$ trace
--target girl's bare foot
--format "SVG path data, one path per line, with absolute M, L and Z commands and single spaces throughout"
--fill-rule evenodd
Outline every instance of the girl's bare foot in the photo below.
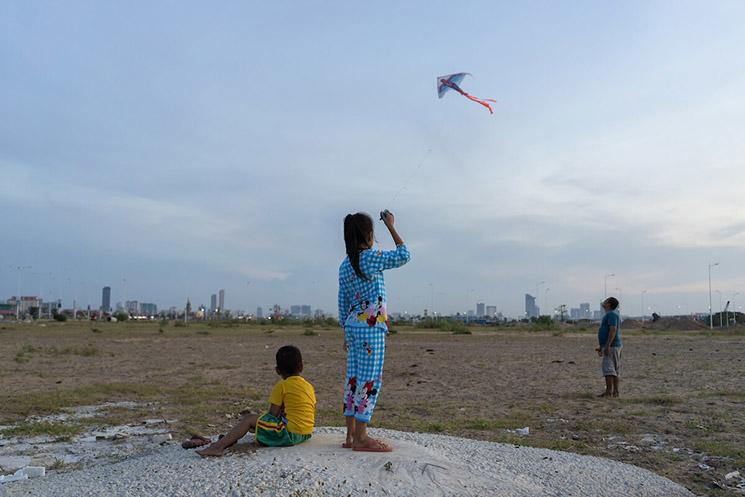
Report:
M 349 448 L 353 448 L 354 444 L 354 438 L 350 436 L 347 436 L 345 441 L 342 445 L 342 448 L 348 449 Z
M 202 457 L 219 457 L 223 456 L 224 450 L 225 449 L 215 448 L 211 446 L 204 449 L 195 451 L 198 454 Z
M 393 450 L 389 446 L 382 441 L 369 437 L 361 442 L 354 441 L 353 450 L 356 451 L 381 452 L 390 452 Z

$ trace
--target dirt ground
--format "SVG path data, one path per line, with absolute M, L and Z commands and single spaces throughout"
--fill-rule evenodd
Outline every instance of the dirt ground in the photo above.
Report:
M 738 469 L 745 474 L 745 332 L 710 333 L 705 331 L 672 332 L 624 331 L 621 399 L 597 399 L 604 386 L 593 332 L 482 331 L 474 328 L 471 335 L 400 328 L 388 338 L 383 387 L 372 425 L 401 430 L 438 432 L 480 439 L 551 448 L 601 456 L 641 466 L 680 483 L 700 495 L 739 495 L 735 489 L 717 489 L 725 474 Z M 121 400 L 146 401 L 147 408 L 110 413 L 111 424 L 153 415 L 179 419 L 177 436 L 192 431 L 211 433 L 227 430 L 242 409 L 265 410 L 270 389 L 278 378 L 274 371 L 274 354 L 280 345 L 295 344 L 304 352 L 305 375 L 317 392 L 317 425 L 342 425 L 341 402 L 345 357 L 340 333 L 335 329 L 293 327 L 274 329 L 264 326 L 225 327 L 160 325 L 156 323 L 69 323 L 0 324 L 0 424 L 21 423 L 28 415 L 54 412 L 63 407 Z M 523 438 L 508 430 L 528 426 L 531 434 Z

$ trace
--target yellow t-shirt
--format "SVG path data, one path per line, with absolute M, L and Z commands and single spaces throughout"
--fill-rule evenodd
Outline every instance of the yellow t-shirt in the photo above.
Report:
M 316 401 L 314 390 L 312 385 L 301 376 L 291 376 L 278 382 L 273 389 L 269 398 L 270 403 L 280 406 L 284 405 L 285 418 L 287 419 L 287 430 L 293 433 L 304 435 L 311 434 L 314 426 L 314 413 Z

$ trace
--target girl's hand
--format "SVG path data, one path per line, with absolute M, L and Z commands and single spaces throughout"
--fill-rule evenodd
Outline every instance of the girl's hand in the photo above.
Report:
M 393 214 L 390 212 L 386 211 L 383 216 L 383 221 L 385 225 L 389 228 L 393 227 L 395 219 Z

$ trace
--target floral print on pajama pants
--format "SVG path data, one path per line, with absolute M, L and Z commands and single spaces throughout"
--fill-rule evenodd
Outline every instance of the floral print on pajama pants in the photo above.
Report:
M 347 360 L 346 383 L 344 394 L 344 416 L 353 417 L 357 420 L 366 423 L 370 421 L 381 388 L 385 346 L 386 329 L 380 325 L 371 327 L 366 326 L 345 326 L 345 339 L 347 347 Z

